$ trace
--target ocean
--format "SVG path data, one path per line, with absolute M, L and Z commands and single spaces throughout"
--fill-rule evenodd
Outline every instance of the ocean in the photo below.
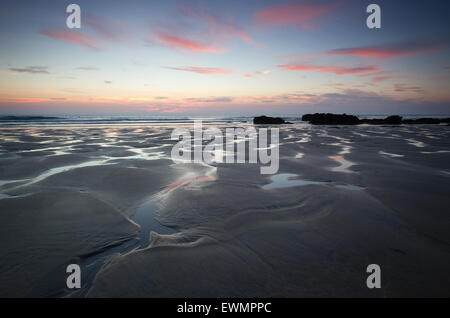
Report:
M 48 115 L 44 116 L 28 115 L 6 115 L 0 117 L 0 125 L 52 125 L 75 124 L 112 124 L 116 125 L 139 124 L 143 124 L 147 123 L 152 124 L 172 124 L 181 123 L 179 124 L 191 123 L 196 120 L 200 120 L 204 123 L 252 123 L 253 116 L 215 117 L 193 117 L 187 116 L 173 117 L 151 116 L 104 116 L 86 115 L 78 116 L 74 115 L 60 116 L 56 116 Z M 438 114 L 399 114 L 405 119 L 430 118 L 442 118 L 449 117 L 450 115 Z M 297 123 L 304 123 L 301 119 L 301 115 L 297 116 L 293 115 L 269 115 L 273 117 L 280 117 L 290 122 Z M 356 114 L 360 119 L 373 118 L 384 118 L 393 114 Z

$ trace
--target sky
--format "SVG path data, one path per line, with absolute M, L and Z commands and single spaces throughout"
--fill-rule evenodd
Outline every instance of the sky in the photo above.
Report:
M 300 115 L 312 112 L 367 114 L 450 114 L 450 41 L 450 2 L 433 0 L 423 1 L 392 0 L 284 1 L 251 0 L 229 1 L 142 1 L 132 0 L 10 1 L 2 1 L 0 17 L 0 114 L 9 115 L 31 114 L 54 115 L 126 115 L 168 117 L 189 116 L 205 116 Z M 68 29 L 66 7 L 73 2 L 81 7 L 81 29 Z M 381 7 L 381 29 L 368 29 L 366 7 L 373 2 Z

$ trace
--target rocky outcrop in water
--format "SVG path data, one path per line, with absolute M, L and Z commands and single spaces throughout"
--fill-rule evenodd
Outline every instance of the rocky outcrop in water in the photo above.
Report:
M 380 125 L 389 125 L 412 124 L 441 124 L 445 123 L 450 124 L 450 118 L 429 118 L 409 119 L 403 120 L 402 117 L 397 115 L 389 116 L 383 119 L 359 119 L 357 116 L 344 114 L 317 113 L 315 114 L 307 114 L 302 116 L 302 120 L 310 123 L 314 125 L 357 125 L 361 124 Z
M 338 115 L 340 114 L 322 113 L 318 113 L 314 114 L 308 114 L 303 116 L 302 119 L 303 121 L 307 121 L 312 124 L 317 125 L 355 125 L 360 124 L 360 120 L 357 116 L 344 114 Z
M 278 117 L 270 117 L 264 116 L 260 116 L 258 117 L 254 117 L 253 122 L 255 124 L 272 124 L 270 125 L 277 124 L 290 124 L 283 119 Z
M 364 119 L 360 120 L 360 124 L 364 124 L 381 125 L 398 125 L 402 124 L 402 117 L 397 115 L 393 115 L 395 116 L 390 116 L 383 119 Z

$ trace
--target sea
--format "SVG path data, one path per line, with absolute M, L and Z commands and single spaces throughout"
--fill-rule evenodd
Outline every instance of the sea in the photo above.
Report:
M 115 115 L 109 116 L 82 115 L 80 116 L 76 115 L 58 116 L 47 115 L 43 116 L 29 115 L 0 115 L 0 126 L 9 125 L 49 125 L 80 124 L 84 125 L 93 124 L 91 125 L 100 124 L 105 125 L 109 124 L 116 125 L 147 124 L 179 124 L 191 123 L 197 120 L 201 120 L 205 124 L 221 123 L 246 123 L 250 124 L 253 120 L 253 116 L 218 117 L 194 117 L 184 116 L 177 117 L 147 116 L 119 116 Z M 450 115 L 436 114 L 398 114 L 405 119 L 430 118 L 441 118 L 450 117 Z M 291 123 L 307 124 L 301 120 L 301 116 L 289 115 L 269 115 L 272 117 L 280 117 Z M 354 114 L 362 119 L 384 118 L 393 114 Z

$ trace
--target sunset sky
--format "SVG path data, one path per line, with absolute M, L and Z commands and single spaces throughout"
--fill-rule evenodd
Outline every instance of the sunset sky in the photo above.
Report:
M 450 114 L 450 27 L 448 21 L 450 6 L 449 1 L 370 1 L 354 0 L 332 1 L 110 1 L 38 1 L 2 1 L 0 16 L 0 114 L 125 114 L 165 116 L 195 115 L 218 116 L 269 114 L 299 115 L 309 112 L 343 112 L 361 114 Z M 371 3 L 379 4 L 382 11 L 382 29 L 368 29 L 366 25 L 366 6 Z M 81 6 L 81 29 L 69 29 L 66 25 L 66 8 L 71 2 Z

